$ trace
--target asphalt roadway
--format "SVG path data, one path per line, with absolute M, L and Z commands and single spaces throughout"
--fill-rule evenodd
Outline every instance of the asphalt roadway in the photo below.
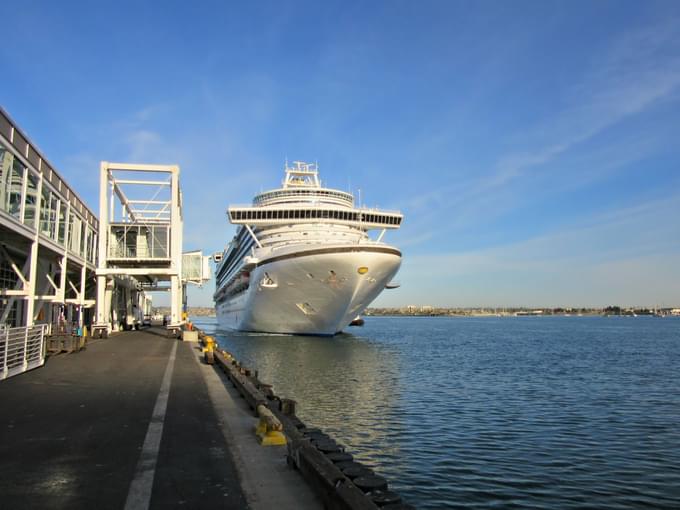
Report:
M 83 508 L 141 510 L 148 508 L 201 508 L 216 507 L 230 509 L 288 508 L 316 508 L 321 507 L 297 473 L 285 465 L 285 447 L 260 447 L 252 430 L 256 421 L 236 394 L 214 368 L 200 363 L 197 345 L 167 338 L 163 329 L 121 333 L 108 339 L 91 341 L 83 352 L 50 357 L 44 367 L 0 382 L 0 508 L 73 509 Z

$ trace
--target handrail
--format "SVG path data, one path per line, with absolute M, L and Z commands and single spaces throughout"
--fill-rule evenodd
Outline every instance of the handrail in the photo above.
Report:
M 4 328 L 0 330 L 0 381 L 43 365 L 45 361 L 45 336 L 48 324 L 41 324 L 29 327 Z

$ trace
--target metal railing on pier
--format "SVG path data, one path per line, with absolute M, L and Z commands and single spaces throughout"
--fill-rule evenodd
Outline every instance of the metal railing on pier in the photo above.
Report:
M 45 336 L 47 324 L 28 327 L 4 328 L 0 330 L 0 381 L 43 365 L 45 361 Z

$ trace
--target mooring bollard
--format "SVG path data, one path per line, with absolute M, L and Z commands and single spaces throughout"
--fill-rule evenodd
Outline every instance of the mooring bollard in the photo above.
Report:
M 214 364 L 214 353 L 215 343 L 214 339 L 210 336 L 205 336 L 203 339 L 204 348 L 202 349 L 204 356 L 205 363 L 210 365 Z
M 214 352 L 212 350 L 208 351 L 206 351 L 208 350 L 204 351 L 204 359 L 205 363 L 209 365 L 213 365 L 215 360 L 214 356 Z
M 203 340 L 203 343 L 204 347 L 203 352 L 211 351 L 212 352 L 214 350 L 215 346 L 215 342 L 213 337 L 209 336 L 205 336 Z
M 257 410 L 260 420 L 256 428 L 256 433 L 260 438 L 261 446 L 278 446 L 287 444 L 286 438 L 282 432 L 283 426 L 281 423 L 267 407 L 261 404 L 257 408 Z

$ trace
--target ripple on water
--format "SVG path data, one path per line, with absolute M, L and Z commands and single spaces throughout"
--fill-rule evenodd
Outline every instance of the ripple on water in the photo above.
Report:
M 217 340 L 274 386 L 277 394 L 298 400 L 300 418 L 331 433 L 362 461 L 389 479 L 391 486 L 419 508 L 641 508 L 680 508 L 680 377 L 680 319 L 559 317 L 466 319 L 446 318 L 368 318 L 365 327 L 350 330 L 354 334 L 325 338 L 220 333 Z M 215 327 L 214 321 L 197 322 L 207 329 Z

